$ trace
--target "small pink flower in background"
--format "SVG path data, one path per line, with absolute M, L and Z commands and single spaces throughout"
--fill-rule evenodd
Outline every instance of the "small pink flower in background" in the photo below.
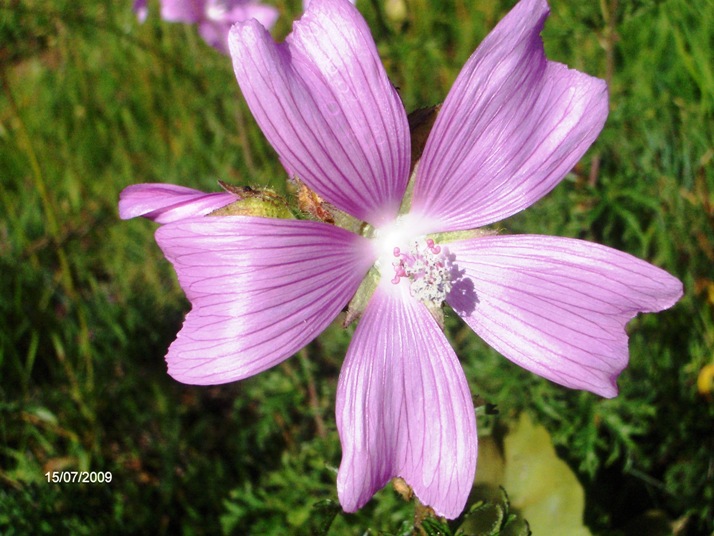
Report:
M 148 16 L 148 0 L 135 0 L 133 6 L 133 10 L 136 14 L 138 19 L 141 23 L 145 22 Z
M 361 236 L 325 222 L 240 216 L 205 217 L 207 204 L 229 203 L 233 199 L 148 185 L 133 186 L 123 192 L 119 210 L 123 218 L 143 215 L 165 224 L 155 233 L 158 243 L 174 267 L 192 307 L 166 358 L 171 376 L 189 384 L 216 384 L 243 379 L 280 363 L 316 337 L 342 311 L 367 276 L 376 286 L 358 323 L 339 378 L 335 416 L 344 452 L 337 479 L 339 499 L 345 511 L 356 511 L 393 477 L 403 477 L 421 501 L 443 516 L 454 519 L 462 512 L 474 480 L 477 444 L 474 408 L 463 369 L 432 313 L 446 301 L 477 334 L 506 357 L 525 368 L 562 385 L 611 397 L 617 395 L 616 379 L 628 361 L 627 322 L 639 312 L 656 312 L 672 306 L 682 295 L 682 284 L 666 272 L 630 255 L 582 240 L 534 235 L 502 235 L 480 229 L 523 210 L 551 191 L 578 161 L 600 132 L 608 112 L 606 83 L 546 59 L 539 34 L 549 11 L 545 0 L 522 0 L 492 31 L 467 62 L 441 108 L 416 169 L 410 206 L 400 209 L 410 176 L 411 141 L 405 110 L 382 65 L 365 20 L 347 0 L 314 0 L 285 43 L 277 44 L 255 20 L 234 25 L 229 40 L 236 77 L 253 114 L 286 167 L 331 205 L 366 223 Z
M 275 7 L 263 5 L 257 0 L 160 0 L 161 6 L 161 17 L 165 20 L 171 22 L 181 22 L 189 24 L 197 24 L 200 35 L 208 44 L 224 54 L 228 54 L 227 36 L 231 26 L 237 22 L 255 19 L 267 29 L 271 29 L 277 20 L 279 13 Z M 142 23 L 147 17 L 148 13 L 147 0 L 136 0 L 133 8 Z

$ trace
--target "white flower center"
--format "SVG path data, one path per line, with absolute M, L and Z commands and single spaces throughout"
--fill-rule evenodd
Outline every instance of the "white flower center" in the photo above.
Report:
M 394 285 L 400 285 L 403 281 L 409 284 L 409 293 L 415 298 L 430 306 L 439 307 L 451 291 L 459 274 L 454 264 L 454 255 L 449 253 L 448 248 L 438 245 L 434 240 L 419 233 L 419 222 L 409 221 L 402 216 L 391 226 L 377 230 L 374 235 L 378 258 L 375 264 L 382 278 L 387 278 Z

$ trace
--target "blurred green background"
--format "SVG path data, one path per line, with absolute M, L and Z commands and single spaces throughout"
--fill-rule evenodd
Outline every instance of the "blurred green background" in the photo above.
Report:
M 129 2 L 0 0 L 0 531 L 4 534 L 321 534 L 336 513 L 330 534 L 409 534 L 414 510 L 388 486 L 356 516 L 337 513 L 335 477 L 341 454 L 333 416 L 336 381 L 350 334 L 334 326 L 295 357 L 275 369 L 240 383 L 205 388 L 181 385 L 166 375 L 163 357 L 189 306 L 153 238 L 154 225 L 146 220 L 119 221 L 116 209 L 119 192 L 131 183 L 166 182 L 215 191 L 218 181 L 283 188 L 285 174 L 242 101 L 229 60 L 204 44 L 194 27 L 160 21 L 155 1 L 146 24 L 137 23 Z M 574 471 L 585 497 L 585 523 L 593 534 L 622 535 L 655 534 L 714 535 L 714 60 L 714 6 L 710 0 L 603 0 L 599 2 L 551 1 L 552 13 L 543 35 L 549 57 L 609 81 L 612 111 L 602 135 L 583 160 L 551 195 L 503 225 L 511 233 L 531 232 L 584 238 L 624 250 L 666 269 L 684 281 L 686 296 L 669 312 L 639 317 L 630 324 L 632 362 L 620 379 L 621 394 L 612 401 L 555 386 L 508 363 L 452 317 L 447 328 L 474 392 L 490 406 L 479 408 L 480 433 L 497 444 L 523 411 L 549 431 L 557 453 Z M 477 0 L 360 0 L 389 74 L 409 110 L 441 102 L 471 51 L 515 2 Z M 64 470 L 111 471 L 111 484 L 50 484 L 44 473 Z M 282 16 L 273 33 L 282 40 L 300 11 L 300 3 L 276 0 Z

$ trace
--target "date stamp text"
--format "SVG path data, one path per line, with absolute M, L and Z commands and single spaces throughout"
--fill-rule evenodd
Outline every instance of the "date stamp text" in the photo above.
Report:
M 111 483 L 113 475 L 111 471 L 53 471 L 45 473 L 48 483 Z

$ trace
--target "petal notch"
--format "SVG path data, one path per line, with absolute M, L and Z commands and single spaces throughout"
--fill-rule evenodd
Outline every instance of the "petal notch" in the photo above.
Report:
M 225 383 L 245 378 L 267 369 L 286 359 L 313 339 L 333 320 L 353 295 L 374 259 L 366 255 L 366 239 L 336 227 L 319 222 L 231 216 L 216 218 L 193 218 L 166 225 L 157 230 L 156 239 L 166 256 L 175 268 L 181 285 L 192 305 L 179 334 L 169 349 L 167 357 L 169 374 L 181 382 L 200 385 Z
M 368 27 L 357 10 L 346 0 L 314 0 L 283 44 L 276 44 L 268 32 L 254 20 L 237 24 L 232 28 L 229 40 L 235 74 L 244 96 L 257 122 L 287 168 L 326 200 L 353 216 L 377 226 L 396 216 L 406 186 L 410 162 L 410 142 L 406 114 L 397 93 L 387 78 Z
M 512 236 L 488 236 L 450 244 L 450 251 L 456 255 L 456 262 L 473 284 L 476 302 L 474 311 L 464 312 L 458 299 L 448 301 L 478 335 L 507 358 L 526 369 L 550 380 L 568 387 L 588 390 L 606 397 L 617 395 L 616 379 L 628 363 L 628 337 L 624 327 L 638 312 L 656 312 L 671 307 L 683 294 L 681 282 L 663 270 L 630 255 L 601 245 L 574 239 L 533 235 Z
M 466 378 L 453 350 L 427 309 L 404 293 L 394 292 L 387 280 L 380 285 L 364 313 L 356 330 L 340 375 L 337 397 L 337 423 L 343 449 L 343 456 L 337 479 L 339 500 L 346 511 L 353 512 L 363 505 L 393 477 L 400 476 L 410 485 L 421 502 L 430 506 L 441 516 L 456 518 L 463 510 L 473 483 L 476 461 L 477 441 L 474 408 Z

